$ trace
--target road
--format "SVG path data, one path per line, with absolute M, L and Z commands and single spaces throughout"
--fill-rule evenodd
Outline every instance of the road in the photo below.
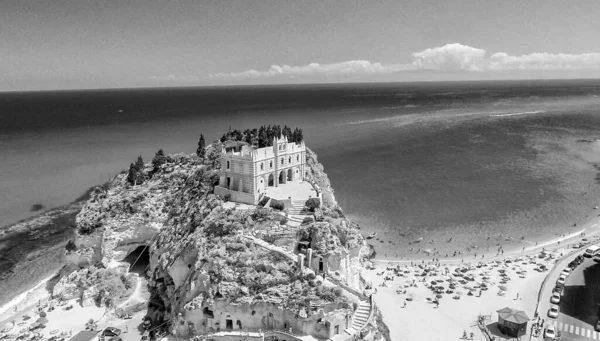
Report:
M 553 325 L 561 332 L 562 340 L 600 340 L 600 334 L 593 329 L 599 317 L 600 289 L 600 264 L 587 257 L 568 277 L 563 290 L 560 305 L 560 312 L 557 319 L 550 318 L 547 314 L 551 304 L 550 299 L 555 283 L 561 272 L 578 254 L 583 254 L 585 247 L 579 252 L 574 254 L 557 264 L 549 275 L 548 280 L 540 297 L 538 312 L 545 321 L 544 327 L 548 325 Z

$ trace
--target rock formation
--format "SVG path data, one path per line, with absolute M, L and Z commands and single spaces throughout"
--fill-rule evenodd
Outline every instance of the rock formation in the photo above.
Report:
M 150 253 L 147 272 L 151 297 L 149 307 L 154 320 L 170 321 L 170 332 L 185 335 L 226 330 L 291 329 L 293 333 L 326 339 L 342 333 L 352 324 L 353 307 L 366 299 L 360 287 L 361 260 L 368 251 L 356 225 L 347 220 L 337 202 L 326 175 L 313 152 L 307 150 L 307 161 L 314 180 L 323 191 L 322 211 L 325 220 L 317 222 L 307 219 L 297 228 L 296 237 L 279 240 L 275 237 L 265 238 L 270 244 L 256 237 L 253 231 L 269 226 L 279 226 L 285 212 L 277 212 L 270 208 L 242 209 L 225 203 L 212 192 L 219 178 L 218 146 L 208 146 L 205 159 L 183 155 L 168 156 L 166 162 L 156 169 L 148 164 L 143 171 L 148 177 L 143 183 L 132 186 L 126 181 L 127 173 L 123 172 L 105 189 L 96 189 L 77 217 L 77 226 L 82 233 L 95 234 L 101 241 L 102 267 L 117 269 L 129 253 L 140 246 L 146 246 Z M 55 290 L 67 296 L 85 296 L 74 282 L 81 282 L 91 276 L 88 270 L 81 270 L 60 281 Z M 308 250 L 299 248 L 298 241 L 303 241 Z

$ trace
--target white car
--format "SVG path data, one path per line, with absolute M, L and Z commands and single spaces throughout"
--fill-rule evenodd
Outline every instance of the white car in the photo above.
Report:
M 570 275 L 572 270 L 572 269 L 567 267 L 567 268 L 564 269 L 561 273 L 561 275 L 564 275 L 566 277 Z
M 548 311 L 548 316 L 552 318 L 557 318 L 559 313 L 559 306 L 555 305 L 552 305 Z
M 549 338 L 554 339 L 557 335 L 556 330 L 554 326 L 550 326 L 546 328 L 544 332 L 544 336 L 545 338 Z
M 561 284 L 564 285 L 566 281 L 567 277 L 566 276 L 561 274 L 557 281 L 556 282 L 557 284 Z
M 561 299 L 561 297 L 560 293 L 556 292 L 554 292 L 551 297 L 550 300 L 551 303 L 555 304 L 559 304 Z

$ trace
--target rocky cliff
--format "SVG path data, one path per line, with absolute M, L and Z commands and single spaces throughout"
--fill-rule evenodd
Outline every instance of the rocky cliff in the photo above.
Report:
M 267 247 L 252 234 L 256 229 L 278 225 L 286 212 L 278 212 L 269 208 L 239 207 L 225 203 L 212 192 L 219 178 L 218 159 L 220 146 L 209 146 L 206 159 L 200 160 L 196 156 L 176 155 L 167 157 L 166 162 L 158 167 L 147 164 L 143 171 L 147 179 L 142 183 L 132 187 L 127 181 L 127 174 L 121 173 L 108 186 L 95 190 L 77 217 L 77 225 L 81 232 L 97 236 L 100 242 L 103 268 L 118 268 L 127 255 L 140 246 L 149 249 L 149 265 L 146 272 L 152 294 L 150 308 L 162 319 L 186 318 L 196 331 L 205 332 L 220 329 L 218 322 L 210 322 L 217 310 L 223 309 L 222 314 L 231 315 L 230 308 L 237 306 L 239 311 L 249 310 L 244 323 L 247 327 L 292 327 L 305 333 L 327 337 L 330 328 L 320 327 L 337 319 L 348 319 L 352 314 L 352 302 L 357 303 L 359 298 L 346 292 L 296 261 L 296 241 L 309 239 L 314 258 L 324 259 L 333 276 L 360 291 L 358 278 L 361 257 L 364 256 L 363 240 L 356 225 L 347 220 L 337 203 L 328 179 L 314 152 L 307 150 L 307 161 L 313 178 L 323 191 L 323 221 L 305 220 L 297 230 L 295 239 L 284 241 L 268 240 L 283 247 Z M 252 319 L 259 306 L 265 314 Z M 76 290 L 63 282 L 58 286 Z

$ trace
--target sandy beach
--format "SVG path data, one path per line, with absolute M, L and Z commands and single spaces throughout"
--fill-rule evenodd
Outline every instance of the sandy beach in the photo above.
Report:
M 496 311 L 506 307 L 522 310 L 533 320 L 536 309 L 539 291 L 546 275 L 559 258 L 573 251 L 572 245 L 578 242 L 597 242 L 600 238 L 600 220 L 596 217 L 577 230 L 521 249 L 513 248 L 499 254 L 497 250 L 480 253 L 476 258 L 472 255 L 451 259 L 442 259 L 434 261 L 422 259 L 389 261 L 373 259 L 374 269 L 366 270 L 363 274 L 376 290 L 374 298 L 390 331 L 390 340 L 454 340 L 461 339 L 465 331 L 469 337 L 472 332 L 475 340 L 487 340 L 476 324 L 479 316 L 484 316 L 491 331 L 497 331 L 495 324 L 498 318 Z M 439 306 L 434 302 L 437 294 Z

